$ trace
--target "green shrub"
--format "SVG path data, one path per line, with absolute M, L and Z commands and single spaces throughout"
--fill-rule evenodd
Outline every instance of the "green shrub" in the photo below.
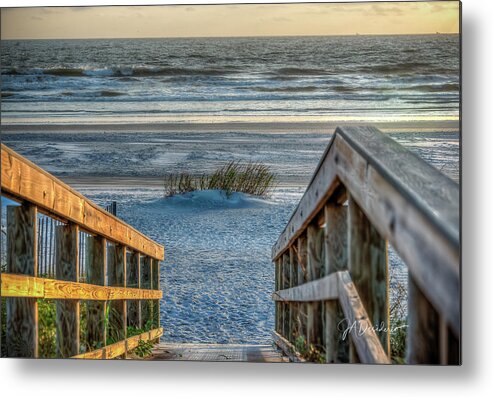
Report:
M 56 358 L 57 354 L 56 341 L 56 303 L 52 300 L 38 299 L 38 341 L 39 357 L 44 358 Z

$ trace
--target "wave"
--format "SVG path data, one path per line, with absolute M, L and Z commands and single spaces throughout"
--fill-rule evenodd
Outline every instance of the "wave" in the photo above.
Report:
M 433 74 L 446 74 L 456 72 L 456 70 L 441 67 L 437 67 L 432 64 L 423 62 L 405 62 L 403 63 L 371 65 L 369 65 L 357 68 L 352 72 L 360 72 L 374 74 L 413 74 L 418 72 L 423 73 L 423 72 Z
M 128 78 L 132 76 L 137 77 L 160 76 L 216 76 L 225 75 L 237 72 L 237 70 L 231 67 L 215 68 L 198 68 L 176 67 L 126 67 L 99 68 L 88 68 L 84 67 L 76 68 L 68 67 L 25 69 L 12 68 L 7 70 L 2 71 L 2 75 L 44 75 L 64 77 L 119 77 Z
M 439 84 L 421 85 L 411 86 L 406 88 L 406 89 L 427 92 L 432 92 L 436 93 L 445 92 L 458 92 L 461 86 L 457 83 L 448 83 L 446 84 Z
M 241 87 L 241 89 L 246 89 L 255 91 L 260 92 L 288 92 L 292 93 L 301 92 L 313 92 L 319 90 L 317 89 L 320 89 L 315 86 L 297 86 L 275 87 L 266 87 L 259 86 L 255 87 Z
M 310 68 L 301 68 L 291 67 L 282 68 L 278 69 L 273 72 L 267 74 L 272 74 L 280 76 L 310 76 L 329 75 L 333 74 L 333 73 L 324 69 Z
M 125 95 L 124 93 L 116 91 L 106 90 L 104 90 L 100 92 L 100 95 L 103 97 L 115 97 Z

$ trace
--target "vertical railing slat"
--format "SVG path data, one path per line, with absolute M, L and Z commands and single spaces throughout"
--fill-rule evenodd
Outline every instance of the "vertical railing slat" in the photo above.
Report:
M 152 283 L 151 288 L 154 290 L 160 290 L 159 260 L 151 258 L 152 268 Z M 160 327 L 160 313 L 159 300 L 153 300 L 153 329 Z
M 319 278 L 323 264 L 324 249 L 323 245 L 324 237 L 324 231 L 315 223 L 311 223 L 307 229 L 307 248 L 308 252 L 307 259 L 307 281 L 313 281 Z M 307 347 L 310 348 L 312 346 L 317 349 L 322 345 L 322 333 L 321 302 L 309 302 L 307 305 Z
M 35 205 L 25 204 L 21 206 L 7 206 L 7 273 L 22 274 L 32 276 L 37 276 L 38 267 L 37 242 L 37 209 Z M 7 298 L 6 303 L 7 319 L 6 340 L 8 357 L 38 357 L 38 321 L 37 298 Z
M 307 280 L 307 238 L 305 232 L 298 237 L 297 242 L 297 249 L 298 253 L 297 257 L 298 267 L 298 285 L 304 284 Z M 299 333 L 299 337 L 307 341 L 307 303 L 300 303 L 298 313 Z
M 151 271 L 151 258 L 146 255 L 141 258 L 141 284 L 140 288 L 145 289 L 151 289 L 152 278 Z M 152 321 L 152 301 L 148 300 L 140 300 L 141 310 L 141 318 L 142 326 L 144 329 L 148 326 L 150 321 Z
M 132 251 L 129 257 L 129 262 L 127 265 L 127 286 L 133 288 L 140 288 L 140 253 Z M 141 319 L 140 304 L 138 300 L 129 300 L 127 304 L 127 317 L 128 325 L 137 328 L 141 328 Z
M 439 338 L 440 330 L 440 320 L 438 314 L 421 291 L 410 273 L 408 276 L 408 319 L 407 348 L 407 354 L 406 361 L 410 364 L 424 363 L 433 364 L 440 364 L 440 342 Z
M 375 329 L 385 351 L 389 354 L 390 350 L 389 319 L 389 290 L 388 267 L 387 241 L 383 239 L 354 199 L 350 196 L 348 202 L 348 212 L 349 233 L 348 240 L 349 249 L 348 266 L 351 277 L 357 289 L 370 320 Z M 357 354 L 353 351 L 353 358 Z
M 78 300 L 56 300 L 56 310 L 57 356 L 63 358 L 71 357 L 80 353 L 80 304 Z M 77 225 L 69 223 L 70 224 L 57 226 L 55 231 L 56 271 L 56 279 L 60 280 L 78 282 L 79 280 L 79 229 Z
M 347 230 L 347 207 L 339 204 L 327 204 L 324 209 L 325 213 L 325 248 L 326 252 L 325 259 L 325 274 L 328 275 L 340 271 L 347 270 L 348 263 Z M 325 301 L 325 338 L 326 362 L 330 363 L 347 362 L 349 359 L 349 346 L 348 339 L 342 339 L 341 327 L 342 331 L 346 325 L 341 306 L 337 300 Z
M 107 258 L 106 245 L 107 247 L 106 239 L 98 236 L 90 236 L 87 238 L 86 261 L 87 283 L 98 285 L 105 285 L 106 281 L 106 270 Z M 103 347 L 106 342 L 106 301 L 100 301 L 88 300 L 86 304 L 87 314 L 87 343 L 90 350 Z
M 115 244 L 113 243 L 108 245 L 108 261 L 107 265 L 108 273 L 108 286 L 125 287 L 126 285 L 126 247 L 120 244 Z M 108 315 L 108 337 L 111 339 L 112 343 L 126 339 L 127 315 L 126 300 L 113 300 L 108 303 L 110 307 Z

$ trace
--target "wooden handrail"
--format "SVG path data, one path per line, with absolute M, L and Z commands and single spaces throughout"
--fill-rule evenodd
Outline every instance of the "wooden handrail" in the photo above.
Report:
M 143 234 L 103 209 L 61 181 L 6 146 L 1 144 L 1 187 L 3 194 L 7 193 L 15 199 L 29 202 L 37 206 L 41 209 L 66 221 L 72 221 L 88 232 L 103 236 L 108 239 L 121 244 L 159 260 L 164 260 L 164 247 L 153 241 Z
M 0 296 L 5 297 L 55 299 L 97 300 L 101 301 L 120 300 L 134 300 L 161 299 L 163 294 L 161 290 L 116 287 L 102 286 L 84 283 L 34 277 L 16 274 L 0 273 L 1 285 Z
M 348 271 L 339 271 L 331 274 L 321 279 L 307 283 L 291 288 L 274 292 L 272 295 L 272 300 L 280 302 L 309 302 L 339 300 L 346 319 L 347 336 L 351 338 L 358 352 L 359 359 L 364 363 L 385 364 L 391 363 L 383 349 L 365 310 L 363 305 Z M 281 341 L 287 346 L 286 341 Z M 293 347 L 289 347 L 291 351 Z
M 316 302 L 328 301 L 332 297 L 333 271 L 349 269 L 349 278 L 354 278 L 355 291 L 361 293 L 364 306 L 370 305 L 369 317 L 378 321 L 388 319 L 387 242 L 391 244 L 407 265 L 410 273 L 410 294 L 409 311 L 412 316 L 408 354 L 409 362 L 458 362 L 458 342 L 460 335 L 460 192 L 457 184 L 374 127 L 338 127 L 320 161 L 307 189 L 285 228 L 272 248 L 272 258 L 276 265 L 276 291 L 272 298 L 276 301 L 276 331 L 281 334 L 292 329 L 295 317 L 309 318 L 306 332 L 315 338 L 317 321 L 313 313 L 318 311 Z M 435 343 L 429 349 L 416 347 L 426 333 L 435 335 L 426 343 Z M 380 334 L 382 343 L 388 344 L 388 338 Z M 334 308 L 329 308 L 330 316 L 334 316 Z M 284 334 L 288 342 L 291 336 Z M 371 294 L 377 294 L 377 301 Z M 364 348 L 358 355 L 364 355 Z
M 100 351 L 85 353 L 84 358 L 113 358 L 135 348 L 140 340 L 154 340 L 162 334 L 161 328 L 127 339 L 128 326 L 141 330 L 150 327 L 159 327 L 159 301 L 163 294 L 159 287 L 159 260 L 164 259 L 164 248 L 160 245 L 96 205 L 82 195 L 2 144 L 1 149 L 1 183 L 2 193 L 20 204 L 7 206 L 7 272 L 1 274 L 0 296 L 6 297 L 7 311 L 5 345 L 0 348 L 7 350 L 7 357 L 39 357 L 38 299 L 53 300 L 56 308 L 55 339 L 57 357 L 72 357 L 81 352 L 81 301 L 85 308 L 85 327 L 84 331 L 86 347 L 103 346 Z M 50 252 L 47 256 L 38 255 L 44 246 L 44 253 Z M 120 341 L 105 347 L 108 340 Z M 44 259 L 40 267 L 39 258 Z M 49 277 L 38 277 L 39 273 Z
M 135 349 L 138 345 L 140 341 L 151 341 L 160 337 L 163 333 L 163 328 L 157 328 L 115 343 L 102 348 L 70 357 L 76 359 L 110 359 L 118 357 L 125 354 L 128 351 Z

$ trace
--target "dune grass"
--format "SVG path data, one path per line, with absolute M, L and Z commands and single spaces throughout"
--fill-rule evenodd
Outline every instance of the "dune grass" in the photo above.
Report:
M 242 163 L 239 161 L 232 161 L 210 174 L 204 174 L 197 176 L 184 172 L 177 174 L 172 174 L 166 177 L 164 183 L 164 195 L 168 197 L 193 191 L 202 190 L 224 190 L 228 196 L 234 192 L 241 192 L 258 196 L 264 196 L 276 185 L 276 178 L 275 174 L 271 172 L 269 167 L 261 163 Z

